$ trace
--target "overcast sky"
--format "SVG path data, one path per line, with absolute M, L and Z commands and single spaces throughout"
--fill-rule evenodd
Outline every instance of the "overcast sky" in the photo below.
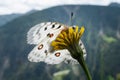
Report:
M 15 13 L 24 13 L 29 11 L 33 9 L 41 10 L 46 8 L 58 5 L 69 4 L 82 4 L 97 5 L 102 5 L 106 6 L 110 4 L 112 2 L 116 2 L 120 3 L 120 0 L 0 0 L 0 15 L 10 14 Z

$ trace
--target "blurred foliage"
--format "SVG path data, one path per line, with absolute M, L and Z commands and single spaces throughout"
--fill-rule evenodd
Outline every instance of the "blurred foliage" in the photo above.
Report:
M 120 74 L 119 72 L 116 76 L 116 80 L 120 80 Z
M 112 76 L 108 76 L 108 80 L 115 80 Z
M 64 76 L 69 74 L 70 70 L 62 70 L 64 71 L 60 71 L 53 74 L 53 80 L 63 80 Z
M 109 43 L 116 42 L 117 40 L 116 39 L 112 37 L 108 37 L 107 35 L 102 35 L 103 40 Z
M 119 80 L 120 66 L 120 61 L 119 63 L 120 55 L 120 38 L 118 37 L 120 34 L 116 33 L 119 31 L 120 27 L 120 8 L 116 7 L 102 6 L 81 6 L 77 5 L 72 6 L 68 5 L 70 6 L 60 6 L 51 8 L 41 11 L 37 11 L 33 13 L 29 14 L 27 14 L 16 19 L 1 27 L 0 28 L 0 80 L 54 80 L 52 79 L 59 80 L 86 80 L 86 78 L 83 71 L 79 65 L 74 65 L 62 63 L 57 65 L 49 65 L 42 62 L 40 63 L 33 63 L 28 61 L 27 58 L 28 53 L 33 49 L 34 45 L 28 45 L 26 41 L 26 36 L 29 29 L 36 24 L 47 21 L 58 22 L 65 24 L 70 24 L 70 16 L 73 11 L 73 15 L 72 24 L 81 26 L 84 25 L 86 29 L 84 34 L 82 38 L 82 40 L 85 45 L 87 51 L 87 55 L 86 62 L 94 80 L 113 80 L 116 78 Z M 59 74 L 59 71 L 63 71 L 64 77 L 60 75 L 56 75 L 59 77 L 53 76 L 57 71 Z M 64 74 L 64 69 L 65 70 L 69 70 L 69 71 Z

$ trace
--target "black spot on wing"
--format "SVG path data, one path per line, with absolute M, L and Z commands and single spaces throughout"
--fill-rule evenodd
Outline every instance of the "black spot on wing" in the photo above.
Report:
M 46 53 L 47 53 L 47 50 L 43 51 Z
M 82 46 L 82 43 L 78 44 L 81 46 Z
M 45 26 L 44 31 L 47 30 L 47 26 L 46 28 Z
M 49 38 L 50 33 L 48 33 L 47 35 Z
M 61 28 L 61 26 L 60 24 L 57 28 L 57 29 Z
M 40 26 L 41 27 L 45 26 L 46 25 L 46 21 L 45 23 L 41 23 Z M 37 34 L 40 32 L 41 28 L 40 27 L 36 33 Z
M 46 28 L 52 24 L 52 23 L 53 22 L 48 22 L 43 26 L 45 26 L 44 31 L 48 29 Z
M 55 24 L 53 24 L 52 27 L 53 29 L 55 26 Z

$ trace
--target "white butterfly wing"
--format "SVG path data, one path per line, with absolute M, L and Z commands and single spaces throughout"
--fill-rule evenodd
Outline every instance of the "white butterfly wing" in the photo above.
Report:
M 82 41 L 80 39 L 79 44 L 83 52 L 83 56 L 85 60 L 87 55 L 85 47 Z
M 66 27 L 65 26 L 58 23 L 52 22 L 47 22 L 45 23 L 46 22 L 42 23 L 36 25 L 29 30 L 27 34 L 27 43 L 30 44 L 37 44 L 46 39 L 46 38 L 50 38 L 48 37 L 55 36 L 51 38 L 50 41 L 54 40 L 61 31 L 62 30 Z
M 39 38 L 40 40 L 41 36 L 40 32 L 39 32 L 41 28 L 45 25 L 45 23 L 41 23 L 39 24 L 38 24 L 33 27 L 28 31 L 27 36 L 27 43 L 30 44 L 38 44 L 39 42 Z
M 44 61 L 46 58 L 48 53 L 49 47 L 47 43 L 47 41 L 45 41 L 38 44 L 38 45 L 34 47 L 34 48 L 28 55 L 28 60 L 31 62 L 37 62 Z
M 45 60 L 46 63 L 49 64 L 58 64 L 64 61 L 67 53 L 67 50 L 59 50 L 55 51 L 53 53 L 49 54 L 47 58 Z

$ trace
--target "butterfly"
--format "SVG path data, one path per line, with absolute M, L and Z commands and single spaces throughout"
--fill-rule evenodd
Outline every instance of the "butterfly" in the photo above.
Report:
M 31 62 L 44 62 L 48 64 L 58 64 L 62 62 L 74 64 L 77 64 L 78 63 L 76 59 L 75 61 L 75 59 L 71 57 L 70 53 L 67 49 L 54 51 L 51 51 L 51 45 L 50 45 L 52 41 L 56 39 L 56 38 L 60 33 L 63 30 L 69 27 L 69 26 L 56 22 L 43 22 L 41 23 L 36 25 L 31 28 L 30 29 L 27 34 L 27 43 L 33 45 L 31 44 L 35 45 L 35 46 L 32 51 L 28 54 L 28 60 Z M 79 44 L 84 54 L 84 59 L 86 56 L 86 51 L 84 45 L 80 39 Z

